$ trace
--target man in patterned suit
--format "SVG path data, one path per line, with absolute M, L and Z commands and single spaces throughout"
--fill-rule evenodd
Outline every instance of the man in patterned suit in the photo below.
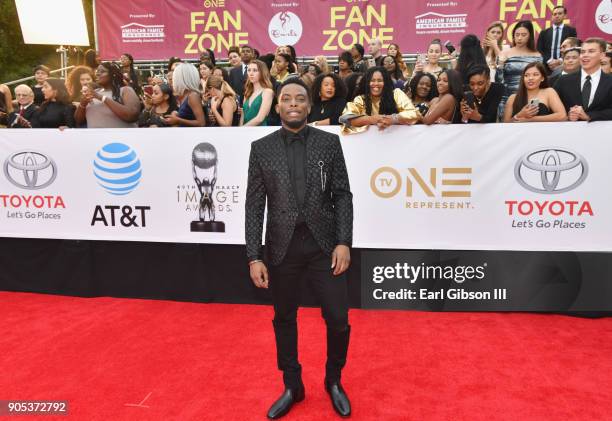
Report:
M 249 162 L 245 228 L 247 251 L 252 282 L 259 288 L 270 288 L 274 307 L 273 325 L 276 339 L 278 369 L 282 370 L 285 390 L 268 412 L 268 418 L 277 419 L 289 412 L 293 404 L 304 399 L 304 387 L 297 355 L 297 311 L 299 304 L 299 281 L 303 275 L 311 284 L 320 302 L 327 329 L 327 354 L 325 388 L 330 396 L 333 408 L 342 416 L 349 416 L 351 412 L 350 402 L 340 382 L 341 370 L 345 365 L 350 333 L 348 321 L 348 297 L 345 271 L 349 268 L 353 217 L 352 196 L 342 150 L 338 136 L 306 125 L 311 103 L 306 85 L 297 78 L 289 78 L 282 84 L 279 91 L 277 108 L 283 127 L 277 131 L 252 143 Z M 261 241 L 266 200 L 268 205 L 265 257 Z

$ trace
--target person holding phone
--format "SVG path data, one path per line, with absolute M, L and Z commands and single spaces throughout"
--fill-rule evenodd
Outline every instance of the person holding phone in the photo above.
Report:
M 491 82 L 490 75 L 490 70 L 488 65 L 478 65 L 469 69 L 467 75 L 469 91 L 464 94 L 464 98 L 461 102 L 461 107 L 462 121 L 465 123 L 495 123 L 497 120 L 498 107 L 504 92 L 504 87 L 501 83 Z
M 66 87 L 70 96 L 71 100 L 76 107 L 80 103 L 85 88 L 94 81 L 94 72 L 87 66 L 77 66 L 69 73 L 66 82 Z
M 86 123 L 88 128 L 121 128 L 136 127 L 141 107 L 140 100 L 133 88 L 124 85 L 123 75 L 118 65 L 108 62 L 104 62 L 97 67 L 95 74 L 97 85 L 89 84 L 85 90 L 75 113 L 76 124 L 79 128 Z
M 438 96 L 437 86 L 437 82 L 435 78 L 432 74 L 419 72 L 411 80 L 407 91 L 409 91 L 409 96 L 415 107 L 420 112 L 421 116 L 425 116 L 429 110 L 431 101 Z
M 504 114 L 504 122 L 508 123 L 515 122 L 555 122 L 567 120 L 567 114 L 564 106 L 559 96 L 555 90 L 548 85 L 547 72 L 543 63 L 539 62 L 535 62 L 527 65 L 523 71 L 518 90 L 516 94 L 512 94 L 508 99 Z
M 138 127 L 171 127 L 166 121 L 166 118 L 171 115 L 173 111 L 177 110 L 177 106 L 176 99 L 173 93 L 172 87 L 165 83 L 153 86 L 149 85 L 144 85 L 145 96 L 148 100 L 145 103 L 145 108 L 140 115 L 138 122 Z M 150 90 L 150 94 L 146 93 Z
M 439 65 L 439 61 L 442 54 L 442 47 L 441 43 L 439 39 L 434 39 L 430 44 L 428 48 L 427 54 L 418 54 L 417 62 L 415 66 L 415 72 L 422 72 L 431 73 L 437 79 L 440 75 L 444 69 Z

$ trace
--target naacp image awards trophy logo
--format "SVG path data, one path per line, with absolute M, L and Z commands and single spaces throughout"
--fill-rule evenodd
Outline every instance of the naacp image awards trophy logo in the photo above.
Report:
M 192 167 L 193 177 L 200 194 L 199 219 L 191 222 L 191 232 L 225 232 L 225 222 L 215 220 L 215 206 L 213 196 L 215 185 L 217 180 L 218 158 L 217 152 L 214 146 L 206 142 L 198 144 L 193 150 L 192 155 Z

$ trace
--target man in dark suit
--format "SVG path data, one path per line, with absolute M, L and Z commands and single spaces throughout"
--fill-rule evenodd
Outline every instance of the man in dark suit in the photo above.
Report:
M 537 42 L 537 49 L 542 55 L 544 63 L 551 71 L 562 64 L 560 48 L 562 42 L 569 37 L 577 37 L 576 29 L 568 25 L 564 25 L 564 21 L 567 17 L 567 9 L 563 6 L 557 6 L 553 9 L 552 20 L 552 26 L 541 32 Z
M 240 103 L 242 103 L 242 99 L 244 91 L 244 84 L 246 80 L 247 76 L 247 67 L 250 62 L 254 59 L 254 52 L 253 48 L 247 45 L 243 45 L 240 50 L 242 62 L 240 66 L 235 67 L 230 70 L 229 79 L 230 77 L 230 85 L 232 88 L 240 98 Z
M 18 106 L 16 107 L 15 111 L 10 114 L 8 120 L 8 128 L 31 128 L 31 122 L 38 108 L 34 103 L 34 93 L 30 87 L 22 84 L 17 86 L 15 89 L 15 94 Z
M 600 38 L 590 38 L 582 43 L 580 55 L 581 69 L 576 72 L 562 76 L 558 79 L 554 86 L 565 106 L 570 121 L 589 121 L 612 120 L 612 76 L 601 72 L 601 61 L 605 55 L 606 41 Z
M 252 143 L 249 161 L 245 228 L 247 253 L 252 281 L 259 288 L 270 288 L 274 307 L 273 325 L 276 339 L 278 369 L 282 370 L 285 390 L 268 412 L 268 418 L 276 419 L 286 414 L 296 402 L 303 400 L 304 392 L 297 352 L 297 311 L 299 304 L 299 281 L 303 276 L 310 282 L 320 302 L 327 329 L 327 354 L 325 388 L 330 396 L 334 409 L 342 416 L 349 416 L 351 411 L 350 402 L 340 382 L 341 371 L 346 362 L 350 331 L 348 320 L 348 296 L 345 272 L 349 268 L 353 217 L 352 196 L 342 150 L 338 136 L 306 125 L 311 106 L 308 88 L 299 78 L 289 78 L 279 88 L 277 109 L 283 128 Z M 268 206 L 266 232 L 266 250 L 265 257 L 261 243 L 266 201 Z

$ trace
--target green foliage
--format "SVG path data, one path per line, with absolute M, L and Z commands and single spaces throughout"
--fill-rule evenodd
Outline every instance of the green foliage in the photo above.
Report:
M 0 82 L 7 82 L 26 77 L 31 76 L 33 67 L 39 64 L 44 64 L 53 69 L 59 68 L 59 56 L 56 50 L 57 46 L 47 45 L 28 45 L 24 44 L 14 0 L 0 0 Z M 93 15 L 92 0 L 83 0 L 89 32 L 91 47 L 81 47 L 84 51 L 88 48 L 94 48 Z M 44 13 L 44 7 L 53 7 L 51 2 L 41 1 L 40 13 Z M 69 64 L 75 64 L 73 57 L 69 57 Z M 61 26 L 61 21 L 56 23 Z

